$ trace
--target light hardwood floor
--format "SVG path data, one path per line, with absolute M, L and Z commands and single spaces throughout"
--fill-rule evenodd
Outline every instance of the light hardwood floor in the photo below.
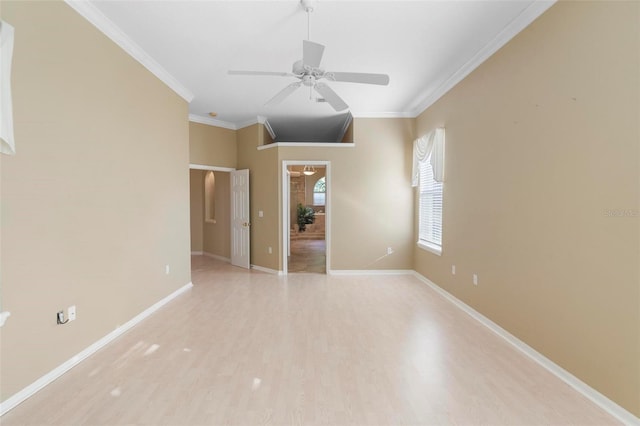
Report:
M 274 424 L 347 425 L 417 424 L 440 425 L 601 425 L 618 423 L 554 376 L 524 356 L 412 276 L 337 276 L 298 274 L 281 277 L 253 271 L 248 272 L 210 258 L 193 257 L 193 288 L 1 418 L 2 425 L 35 424 L 76 424 L 99 425 L 143 424 L 206 425 L 220 424 L 251 425 Z

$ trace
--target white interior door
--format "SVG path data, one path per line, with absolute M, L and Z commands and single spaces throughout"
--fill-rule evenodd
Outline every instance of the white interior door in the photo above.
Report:
M 250 231 L 249 198 L 249 170 L 238 170 L 231 172 L 231 259 L 232 265 L 250 269 Z

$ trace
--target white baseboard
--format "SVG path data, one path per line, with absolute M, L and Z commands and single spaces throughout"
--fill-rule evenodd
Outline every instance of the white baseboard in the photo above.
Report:
M 412 270 L 393 270 L 388 270 L 329 270 L 329 275 L 412 275 L 416 272 Z
M 284 275 L 283 271 L 276 270 L 256 265 L 251 264 L 251 269 L 255 269 L 255 270 L 271 274 L 280 275 Z
M 198 255 L 202 255 L 205 253 L 202 251 L 192 251 L 191 254 L 193 256 Z
M 20 391 L 0 403 L 0 417 L 61 376 L 69 370 L 94 353 L 136 325 L 159 309 L 177 296 L 194 286 L 191 282 L 172 293 L 148 308 L 124 324 L 91 345 L 73 357 L 57 367 Z
M 206 252 L 202 252 L 203 255 L 207 257 L 208 257 L 222 261 L 229 263 L 231 262 L 231 259 L 226 257 L 221 256 Z
M 433 290 L 506 341 L 522 353 L 543 367 L 611 415 L 626 425 L 640 425 L 640 419 L 633 414 L 617 404 L 558 365 L 477 311 L 428 279 L 419 273 L 414 271 L 414 275 L 421 281 L 425 283 Z

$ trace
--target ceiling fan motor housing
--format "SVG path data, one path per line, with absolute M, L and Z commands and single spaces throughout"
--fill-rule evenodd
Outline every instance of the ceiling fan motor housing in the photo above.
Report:
M 302 77 L 302 83 L 306 86 L 311 87 L 315 85 L 316 79 L 313 75 L 311 75 L 307 74 Z

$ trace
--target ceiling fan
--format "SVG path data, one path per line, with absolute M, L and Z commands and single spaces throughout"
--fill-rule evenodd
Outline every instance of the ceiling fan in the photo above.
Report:
M 321 95 L 323 99 L 318 99 L 319 102 L 326 102 L 337 111 L 345 110 L 349 107 L 337 93 L 321 80 L 381 85 L 389 85 L 389 76 L 385 74 L 342 72 L 330 72 L 320 68 L 321 61 L 325 46 L 308 40 L 303 40 L 303 52 L 302 59 L 294 62 L 291 72 L 250 71 L 234 70 L 227 71 L 230 75 L 274 76 L 294 77 L 300 80 L 288 85 L 267 102 L 264 106 L 272 106 L 280 103 L 303 85 L 311 88 Z M 307 14 L 309 24 L 309 15 L 313 9 L 312 0 L 300 0 Z M 309 39 L 309 25 L 308 26 L 308 37 Z

